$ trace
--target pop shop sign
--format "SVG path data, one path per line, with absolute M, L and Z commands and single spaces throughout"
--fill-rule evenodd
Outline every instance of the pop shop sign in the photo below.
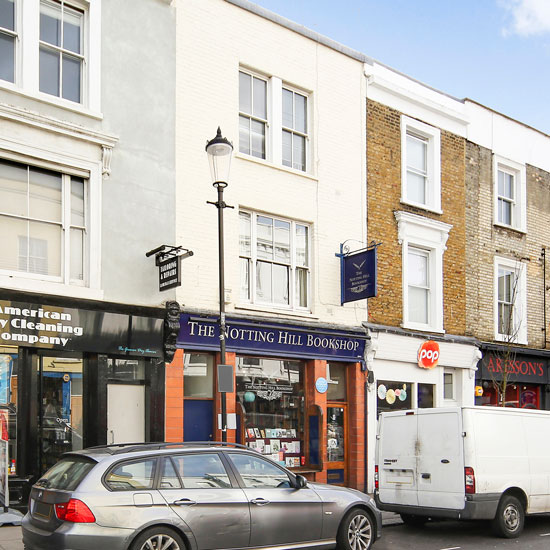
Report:
M 430 369 L 434 368 L 437 364 L 440 356 L 440 351 L 439 344 L 434 341 L 425 341 L 420 347 L 418 351 L 418 366 L 425 369 Z

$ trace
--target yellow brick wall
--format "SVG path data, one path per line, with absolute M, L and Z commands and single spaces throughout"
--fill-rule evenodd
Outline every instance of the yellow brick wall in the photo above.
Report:
M 522 322 L 527 323 L 528 347 L 544 348 L 544 272 L 541 254 L 543 247 L 550 247 L 550 173 L 527 164 L 526 168 L 527 188 L 527 234 L 494 225 L 493 156 L 490 149 L 468 142 L 466 155 L 467 201 L 467 241 L 469 245 L 466 252 L 467 272 L 467 319 L 468 333 L 484 341 L 493 341 L 495 336 L 494 303 L 494 258 L 498 256 L 521 262 L 527 267 L 527 316 Z M 550 258 L 547 258 L 547 278 L 550 273 Z
M 397 225 L 394 212 L 405 211 L 447 223 L 452 225 L 443 258 L 444 298 L 444 328 L 447 333 L 462 335 L 466 333 L 466 311 L 465 250 L 466 246 L 465 193 L 465 139 L 449 132 L 441 131 L 441 166 L 442 214 L 433 213 L 401 203 L 401 112 L 369 99 L 367 106 L 367 185 L 368 207 L 368 240 L 382 243 L 378 250 L 378 297 L 369 300 L 369 322 L 399 327 L 403 320 L 402 283 L 402 248 L 397 239 Z

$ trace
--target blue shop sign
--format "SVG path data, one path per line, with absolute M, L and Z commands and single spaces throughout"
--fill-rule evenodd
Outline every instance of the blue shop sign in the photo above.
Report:
M 266 356 L 273 356 L 309 359 L 320 359 L 351 362 L 363 362 L 365 345 L 368 335 L 359 333 L 355 334 L 332 329 L 318 328 L 320 329 L 291 325 L 267 324 L 238 319 L 226 319 L 226 351 Z M 177 346 L 184 349 L 218 351 L 219 347 L 219 326 L 217 317 L 206 317 L 180 314 L 180 330 L 177 341 Z
M 374 247 L 354 253 L 346 254 L 337 254 L 341 259 L 341 304 L 377 296 L 377 246 Z

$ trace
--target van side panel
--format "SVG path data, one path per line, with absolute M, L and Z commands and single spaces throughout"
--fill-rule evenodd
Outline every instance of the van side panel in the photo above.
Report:
M 417 472 L 418 494 L 418 502 L 419 506 L 462 510 L 465 506 L 464 461 L 462 434 L 462 418 L 459 409 L 440 410 L 434 409 L 418 410 Z
M 389 413 L 380 419 L 376 459 L 379 469 L 379 498 L 381 502 L 394 503 L 417 506 L 418 500 L 416 477 L 416 455 L 415 446 L 417 437 L 417 415 L 406 415 L 402 413 Z
M 524 424 L 521 413 L 509 411 L 492 410 L 488 408 L 481 408 L 477 410 L 470 410 L 471 418 L 469 429 L 475 432 L 475 451 L 466 457 L 466 465 L 474 468 L 476 484 L 476 493 L 483 494 L 501 494 L 511 487 L 517 487 L 524 491 L 526 495 L 530 495 L 530 485 L 529 462 L 527 454 L 527 442 L 525 438 Z
M 530 418 L 524 417 L 523 422 L 525 437 L 527 445 L 531 488 L 530 486 L 531 493 L 528 506 L 528 513 L 550 512 L 550 418 L 538 417 L 539 416 Z

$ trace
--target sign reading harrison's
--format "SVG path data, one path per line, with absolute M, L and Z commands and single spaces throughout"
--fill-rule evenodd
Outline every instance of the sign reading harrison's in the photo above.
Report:
M 320 329 L 290 325 L 261 324 L 243 320 L 227 319 L 225 336 L 227 350 L 262 355 L 272 355 L 297 358 L 325 358 L 335 360 L 353 362 L 363 362 L 365 342 L 368 338 L 365 334 L 338 331 L 333 329 Z M 219 346 L 219 326 L 216 318 L 197 317 L 182 313 L 180 320 L 180 332 L 178 336 L 177 344 L 179 348 L 217 350 Z
M 493 353 L 489 353 L 482 358 L 481 364 L 482 378 L 489 379 L 502 380 L 505 371 L 510 382 L 532 382 L 544 384 L 548 382 L 549 378 L 548 373 L 548 362 L 546 358 L 515 354 L 508 360 Z

